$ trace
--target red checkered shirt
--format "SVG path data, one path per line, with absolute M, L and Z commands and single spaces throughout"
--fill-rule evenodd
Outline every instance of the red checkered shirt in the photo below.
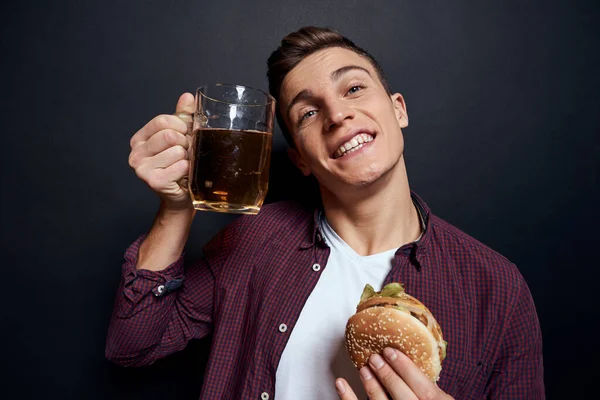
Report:
M 276 370 L 284 348 L 305 303 L 327 265 L 329 250 L 319 232 L 315 211 L 290 202 L 266 204 L 257 216 L 242 216 L 218 234 L 204 247 L 204 258 L 184 267 L 183 256 L 162 271 L 136 270 L 137 254 L 143 235 L 126 250 L 122 281 L 118 291 L 106 343 L 106 358 L 124 366 L 142 366 L 180 350 L 192 339 L 213 335 L 211 352 L 208 360 L 200 399 L 274 399 Z M 543 380 L 542 339 L 535 307 L 528 287 L 515 265 L 502 256 L 433 214 L 423 200 L 413 193 L 413 200 L 424 217 L 426 228 L 421 240 L 398 248 L 386 282 L 402 282 L 407 292 L 422 301 L 437 318 L 448 346 L 439 382 L 440 388 L 457 399 L 544 399 L 545 395 Z

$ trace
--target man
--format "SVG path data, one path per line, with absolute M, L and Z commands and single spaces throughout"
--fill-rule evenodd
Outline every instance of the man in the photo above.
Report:
M 221 232 L 204 248 L 204 258 L 184 269 L 182 254 L 194 214 L 188 195 L 176 182 L 187 174 L 187 125 L 172 115 L 157 116 L 131 138 L 130 166 L 161 197 L 161 205 L 150 233 L 139 238 L 128 250 L 106 347 L 107 358 L 124 366 L 143 365 L 182 349 L 190 339 L 213 335 L 201 399 L 331 399 L 356 399 L 363 391 L 372 399 L 480 399 L 544 399 L 541 333 L 530 291 L 516 267 L 503 257 L 432 214 L 424 201 L 410 191 L 403 155 L 404 147 L 402 131 L 409 123 L 404 97 L 390 92 L 378 63 L 367 53 L 333 30 L 309 27 L 288 35 L 269 59 L 269 87 L 277 102 L 277 119 L 290 145 L 289 156 L 304 175 L 317 177 L 322 205 L 313 210 L 292 202 L 267 204 L 257 216 L 242 216 Z M 448 348 L 438 384 L 432 383 L 405 355 L 387 349 L 381 357 L 375 355 L 359 373 L 352 367 L 343 346 L 345 322 L 354 312 L 364 284 L 371 283 L 377 290 L 389 282 L 403 282 L 407 291 L 425 303 L 441 325 Z M 193 112 L 193 96 L 184 93 L 177 104 L 176 115 Z

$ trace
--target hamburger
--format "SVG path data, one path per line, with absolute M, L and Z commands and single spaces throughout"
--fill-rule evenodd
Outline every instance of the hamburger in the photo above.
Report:
M 368 283 L 365 287 L 354 315 L 350 317 L 346 325 L 345 338 L 346 347 L 355 366 L 359 369 L 366 365 L 370 356 L 376 353 L 380 355 L 385 347 L 395 348 L 405 354 L 434 382 L 438 382 L 442 362 L 446 356 L 447 343 L 443 339 L 441 328 L 430 311 L 420 301 L 406 293 L 401 283 L 389 283 L 378 293 Z

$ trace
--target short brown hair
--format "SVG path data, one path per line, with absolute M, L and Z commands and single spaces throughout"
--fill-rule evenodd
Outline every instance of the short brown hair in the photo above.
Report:
M 283 38 L 279 47 L 272 53 L 267 62 L 268 68 L 267 73 L 270 94 L 279 102 L 280 91 L 283 81 L 288 73 L 306 57 L 320 50 L 333 47 L 340 47 L 352 51 L 368 60 L 376 71 L 379 79 L 387 92 L 391 94 L 380 65 L 370 54 L 333 29 L 308 26 L 289 34 Z M 278 123 L 289 146 L 295 147 L 293 139 L 277 106 L 276 114 Z

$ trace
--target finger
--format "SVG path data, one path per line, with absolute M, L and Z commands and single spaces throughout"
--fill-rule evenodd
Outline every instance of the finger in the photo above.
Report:
M 166 181 L 171 182 L 176 182 L 188 175 L 189 171 L 189 160 L 181 160 L 162 170 L 163 177 Z
M 419 400 L 415 394 L 407 384 L 391 366 L 378 354 L 374 354 L 369 359 L 369 366 L 374 373 L 381 386 L 391 395 L 393 399 L 412 400 Z M 366 382 L 365 385 L 368 395 L 370 391 L 374 391 L 378 393 L 379 388 L 372 383 L 376 379 L 369 379 L 369 387 L 368 389 Z M 361 380 L 363 371 L 361 368 Z
M 185 93 L 181 95 L 177 103 L 175 115 L 187 124 L 187 134 L 191 139 L 191 135 L 193 127 L 193 114 L 195 110 L 195 103 L 193 95 L 190 93 Z
M 185 134 L 187 133 L 187 124 L 176 116 L 163 114 L 152 119 L 131 138 L 130 144 L 132 148 L 146 141 L 157 132 L 164 130 L 169 129 Z
M 338 378 L 335 383 L 336 389 L 341 400 L 358 400 L 357 396 L 356 395 L 350 386 L 345 379 L 341 378 Z
M 175 114 L 194 114 L 194 102 L 195 104 L 194 96 L 190 93 L 183 93 L 180 97 L 177 103 L 176 108 Z
M 386 348 L 383 353 L 391 367 L 395 371 L 417 396 L 419 398 L 437 398 L 436 396 L 443 393 L 435 383 L 431 381 L 409 357 L 396 349 Z
M 175 109 L 175 116 L 185 122 L 187 126 L 186 132 L 188 140 L 190 145 L 192 144 L 192 131 L 194 128 L 194 114 L 196 103 L 195 105 L 194 96 L 190 93 L 185 93 L 180 96 Z
M 186 160 L 181 160 L 163 169 L 156 169 L 151 171 L 147 169 L 142 168 L 136 171 L 139 177 L 143 180 L 154 190 L 160 192 L 164 192 L 167 188 L 171 187 L 178 191 L 179 186 L 177 182 L 188 174 L 189 162 Z
M 368 366 L 365 366 L 360 369 L 359 374 L 367 395 L 370 400 L 385 400 L 389 399 L 389 398 L 384 387 L 378 380 L 375 376 L 372 371 Z
M 160 153 L 163 151 L 175 146 L 180 146 L 187 150 L 189 147 L 189 142 L 184 134 L 170 129 L 166 129 L 155 134 L 144 143 L 140 149 L 146 157 L 151 157 Z
M 154 156 L 148 159 L 147 164 L 151 169 L 166 168 L 181 160 L 186 160 L 188 157 L 188 152 L 181 146 L 173 146 Z

